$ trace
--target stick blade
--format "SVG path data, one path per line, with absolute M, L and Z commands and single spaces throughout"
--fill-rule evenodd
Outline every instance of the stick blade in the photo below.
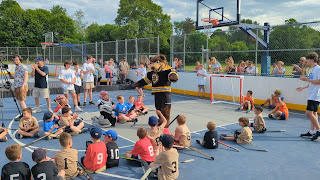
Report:
M 211 156 L 210 158 L 213 160 L 214 160 L 214 157 Z

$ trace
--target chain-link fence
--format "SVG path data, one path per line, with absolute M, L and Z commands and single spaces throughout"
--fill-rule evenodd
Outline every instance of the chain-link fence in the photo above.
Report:
M 149 38 L 142 38 L 121 40 L 105 42 L 88 43 L 80 44 L 68 44 L 52 46 L 46 46 L 45 48 L 39 47 L 0 47 L 0 51 L 4 51 L 4 57 L 5 61 L 11 60 L 13 56 L 18 54 L 22 57 L 24 61 L 28 60 L 32 62 L 35 58 L 39 57 L 48 58 L 49 62 L 54 64 L 58 64 L 62 63 L 66 60 L 74 60 L 80 62 L 84 62 L 85 56 L 89 54 L 93 56 L 98 59 L 99 57 L 103 60 L 108 60 L 112 58 L 118 62 L 125 57 L 130 65 L 136 58 L 137 63 L 141 60 L 141 56 L 147 56 L 147 57 L 160 54 L 159 37 L 151 37 Z
M 170 60 L 172 65 L 176 67 L 180 62 L 174 62 L 174 59 L 181 60 L 180 70 L 189 71 L 194 71 L 198 60 L 208 71 L 215 72 L 218 70 L 210 67 L 216 67 L 216 62 L 211 62 L 212 57 L 215 57 L 222 67 L 220 73 L 230 72 L 228 73 L 246 74 L 242 72 L 247 70 L 247 65 L 250 69 L 254 68 L 250 66 L 251 62 L 258 70 L 252 74 L 259 75 L 290 76 L 294 76 L 293 70 L 298 72 L 301 68 L 300 57 L 306 56 L 310 52 L 320 52 L 320 21 L 304 23 L 293 24 L 289 23 L 285 25 L 271 26 L 267 26 L 251 25 L 250 28 L 246 27 L 239 28 L 233 27 L 226 31 L 217 30 L 210 33 L 199 33 L 171 36 L 171 55 Z M 229 58 L 231 55 L 234 62 L 234 67 Z M 295 63 L 299 68 L 293 69 Z M 246 62 L 239 65 L 242 61 Z

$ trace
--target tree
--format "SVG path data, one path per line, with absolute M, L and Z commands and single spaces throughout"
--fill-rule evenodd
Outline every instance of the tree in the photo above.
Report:
M 52 14 L 57 15 L 67 15 L 67 10 L 59 5 L 54 5 L 50 10 Z
M 85 41 L 85 35 L 86 35 L 85 33 L 88 22 L 84 21 L 85 14 L 84 13 L 81 9 L 80 9 L 76 11 L 73 16 L 72 15 L 74 21 L 75 33 L 76 33 L 75 36 L 78 40 L 79 41 L 81 42 Z
M 24 13 L 19 4 L 14 1 L 10 0 L 6 0 L 8 1 L 2 1 L 0 5 L 0 38 L 1 40 L 0 45 L 3 46 L 22 46 L 22 40 L 25 35 L 25 32 L 23 27 L 24 23 L 23 19 Z
M 123 39 L 136 36 L 137 38 L 144 37 L 149 37 L 160 36 L 160 45 L 163 53 L 169 53 L 170 46 L 169 45 L 169 40 L 172 33 L 172 25 L 170 21 L 170 16 L 163 13 L 162 7 L 152 2 L 152 0 L 120 0 L 120 7 L 118 10 L 118 15 L 115 21 L 118 26 L 123 26 L 130 25 L 126 27 L 119 27 L 122 33 L 113 32 L 116 30 L 111 33 L 113 38 L 119 38 Z M 125 28 L 130 29 L 131 33 L 124 33 Z M 131 34 L 137 30 L 137 34 L 135 35 Z M 136 30 L 136 25 L 138 25 Z
M 195 25 L 195 20 L 194 22 L 191 18 L 187 17 L 185 20 L 180 22 L 176 21 L 174 23 L 174 27 L 175 33 L 179 35 L 184 34 L 189 34 L 195 31 L 196 30 Z

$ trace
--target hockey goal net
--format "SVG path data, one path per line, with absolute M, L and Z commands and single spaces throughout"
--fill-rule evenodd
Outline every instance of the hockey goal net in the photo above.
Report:
M 243 100 L 243 80 L 244 76 L 238 75 L 231 75 L 215 74 L 210 76 L 210 89 L 211 103 L 226 103 L 237 104 L 241 104 Z

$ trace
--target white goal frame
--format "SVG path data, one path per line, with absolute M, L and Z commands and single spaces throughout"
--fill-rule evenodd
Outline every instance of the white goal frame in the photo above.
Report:
M 228 103 L 235 104 L 235 99 L 234 92 L 233 93 L 233 102 L 223 101 L 214 101 L 214 96 L 213 91 L 214 87 L 213 80 L 214 77 L 226 78 L 230 78 L 231 82 L 232 90 L 233 92 L 234 91 L 233 85 L 232 81 L 233 77 L 234 79 L 238 79 L 240 81 L 239 85 L 240 83 L 239 91 L 240 89 L 240 104 L 242 104 L 243 100 L 243 82 L 244 76 L 238 75 L 232 75 L 218 74 L 214 74 L 210 76 L 210 100 L 212 104 L 216 103 L 220 103 L 220 102 L 224 103 Z

